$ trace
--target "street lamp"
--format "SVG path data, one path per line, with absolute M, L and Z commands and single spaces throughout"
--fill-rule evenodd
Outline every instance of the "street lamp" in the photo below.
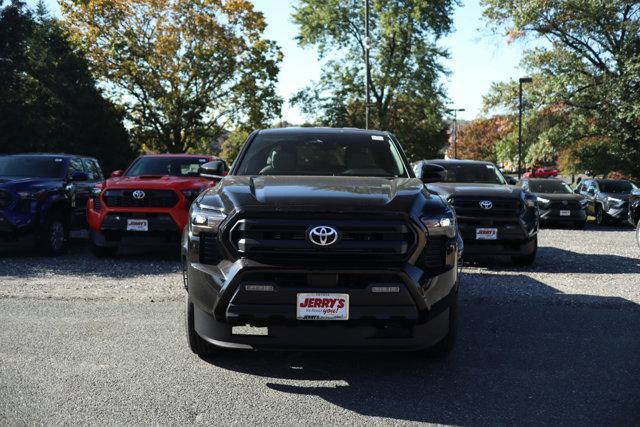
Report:
M 366 77 L 365 78 L 365 129 L 369 129 L 370 117 L 370 62 L 369 58 L 370 42 L 369 19 L 370 10 L 369 5 L 369 0 L 365 0 L 365 36 L 364 40 L 365 70 Z
M 453 112 L 454 116 L 453 127 L 454 151 L 454 158 L 457 159 L 457 135 L 458 131 L 457 126 L 457 113 L 459 112 L 463 112 L 466 110 L 463 108 L 458 108 L 456 109 L 447 109 L 447 112 Z
M 522 164 L 522 124 L 523 102 L 522 104 L 523 93 L 522 89 L 523 83 L 532 83 L 532 77 L 523 77 L 519 79 L 519 108 L 518 131 L 518 179 L 521 180 Z

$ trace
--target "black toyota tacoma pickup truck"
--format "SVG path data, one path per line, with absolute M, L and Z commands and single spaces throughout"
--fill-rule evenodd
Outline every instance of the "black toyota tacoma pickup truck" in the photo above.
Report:
M 496 255 L 506 255 L 511 257 L 514 264 L 526 266 L 534 263 L 538 245 L 537 238 L 539 218 L 536 196 L 520 188 L 509 186 L 503 175 L 494 164 L 487 162 L 464 160 L 431 160 L 414 163 L 414 170 L 419 178 L 423 172 L 436 165 L 447 169 L 440 182 L 428 185 L 429 189 L 445 198 L 453 207 L 457 215 L 458 223 L 465 247 L 465 255 L 475 256 Z
M 349 129 L 292 128 L 256 131 L 249 137 L 230 172 L 215 188 L 207 190 L 196 199 L 190 211 L 190 222 L 183 235 L 183 260 L 185 269 L 187 336 L 191 350 L 201 356 L 223 348 L 246 349 L 422 350 L 427 354 L 444 355 L 451 349 L 455 333 L 459 267 L 462 247 L 454 212 L 442 198 L 427 191 L 422 180 L 416 179 L 398 141 L 390 133 Z M 202 167 L 203 175 L 220 176 L 223 166 L 214 161 Z

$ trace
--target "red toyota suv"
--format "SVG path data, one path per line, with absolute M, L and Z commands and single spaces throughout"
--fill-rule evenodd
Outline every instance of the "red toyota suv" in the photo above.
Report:
M 179 245 L 181 233 L 188 221 L 188 214 L 191 203 L 203 190 L 215 186 L 218 180 L 213 176 L 204 176 L 202 167 L 212 162 L 221 167 L 221 171 L 227 169 L 222 160 L 212 156 L 179 154 L 165 155 L 144 155 L 135 160 L 126 171 L 117 171 L 103 184 L 96 187 L 87 205 L 87 219 L 90 231 L 92 250 L 96 256 L 113 256 L 120 246 L 131 245 Z

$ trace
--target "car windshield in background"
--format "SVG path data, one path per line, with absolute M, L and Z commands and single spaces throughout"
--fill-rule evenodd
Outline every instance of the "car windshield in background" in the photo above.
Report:
M 361 133 L 269 133 L 259 134 L 250 144 L 239 166 L 238 175 L 291 175 L 404 177 L 408 176 L 401 156 L 395 144 L 386 136 Z
M 447 170 L 447 176 L 445 182 L 460 183 L 471 183 L 494 184 L 506 184 L 505 180 L 499 171 L 493 165 L 481 163 L 470 163 L 466 164 L 462 163 L 436 163 L 442 166 Z
M 65 163 L 64 159 L 60 157 L 18 156 L 0 156 L 0 176 L 7 177 L 23 177 L 46 178 L 59 178 L 63 175 Z
M 144 176 L 167 176 L 194 177 L 199 176 L 199 172 L 200 166 L 208 162 L 208 158 L 188 157 L 143 157 L 137 160 L 124 175 L 129 177 Z
M 561 181 L 551 180 L 543 180 L 539 181 L 529 181 L 529 191 L 536 193 L 559 194 L 567 194 L 573 192 L 569 186 L 565 183 Z
M 615 180 L 605 180 L 603 181 L 599 181 L 600 191 L 604 193 L 613 193 L 622 194 L 631 193 L 632 190 L 638 188 L 629 181 Z

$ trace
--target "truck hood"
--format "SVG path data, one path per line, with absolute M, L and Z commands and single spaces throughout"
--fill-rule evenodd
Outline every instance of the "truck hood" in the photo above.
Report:
M 583 196 L 577 194 L 565 193 L 567 194 L 549 193 L 532 193 L 535 195 L 549 200 L 556 201 L 560 201 L 564 200 L 571 201 L 579 201 L 583 199 Z
M 140 177 L 121 177 L 111 178 L 107 180 L 104 186 L 105 189 L 113 189 L 117 190 L 128 189 L 173 189 L 177 190 L 197 188 L 204 188 L 215 184 L 215 182 L 201 177 L 187 177 L 165 176 L 144 176 Z
M 295 208 L 314 208 L 320 211 L 384 210 L 409 212 L 417 196 L 423 194 L 429 196 L 420 180 L 413 178 L 396 178 L 392 179 L 368 177 L 268 176 L 251 177 L 247 176 L 229 176 L 222 180 L 218 186 L 206 193 L 199 201 L 200 205 L 227 210 L 243 210 L 248 208 L 284 210 Z
M 4 177 L 0 177 L 0 189 L 4 189 L 16 191 L 35 190 L 35 191 L 44 189 L 55 188 L 63 186 L 64 182 L 62 179 L 52 178 Z
M 429 184 L 428 188 L 444 197 L 453 196 L 457 196 L 510 198 L 519 198 L 522 190 L 518 188 L 506 185 L 496 184 L 457 183 L 437 183 L 435 184 Z

